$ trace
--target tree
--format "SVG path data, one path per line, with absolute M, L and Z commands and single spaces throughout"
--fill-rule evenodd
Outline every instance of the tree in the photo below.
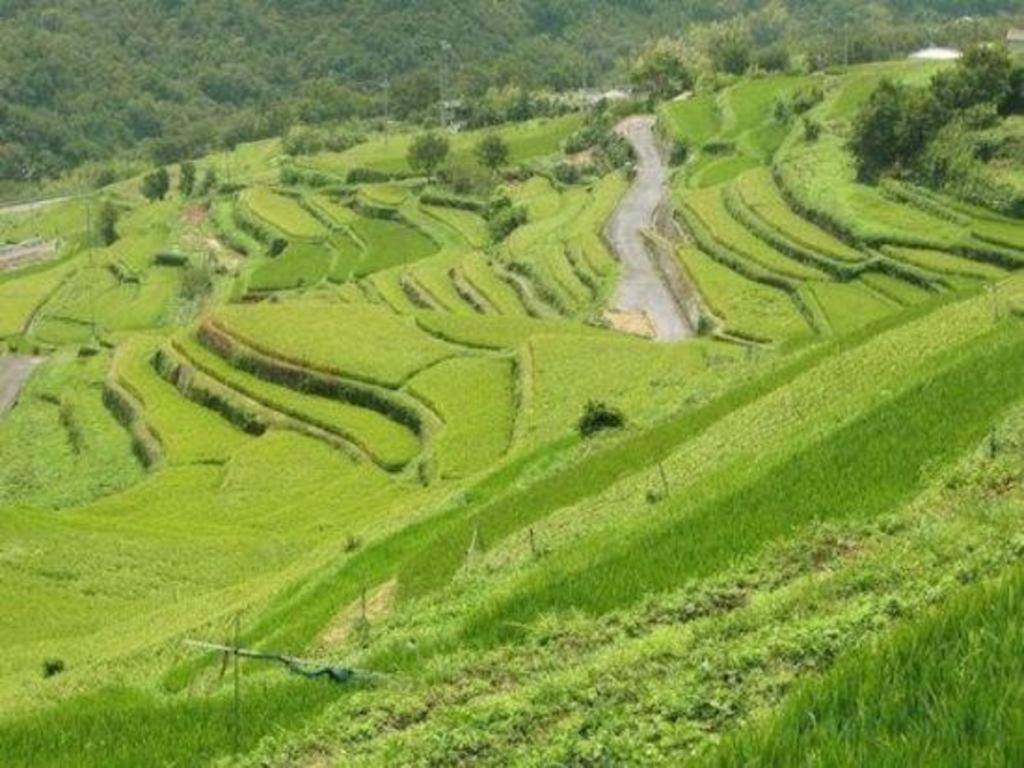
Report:
M 145 176 L 142 182 L 142 193 L 149 201 L 163 200 L 170 189 L 170 178 L 168 172 L 164 167 Z
M 212 191 L 216 188 L 218 181 L 216 169 L 211 166 L 206 169 L 206 170 L 199 187 L 199 194 L 204 195 Z
M 428 132 L 417 137 L 412 143 L 409 149 L 407 159 L 409 165 L 412 171 L 425 173 L 428 177 L 432 177 L 437 168 L 442 164 L 449 154 L 450 146 L 447 139 L 432 132 Z
M 643 51 L 632 67 L 630 78 L 634 86 L 655 99 L 668 99 L 692 88 L 694 81 L 693 75 L 685 62 L 685 53 L 678 42 L 662 39 Z
M 937 74 L 932 81 L 932 90 L 939 103 L 949 111 L 961 111 L 985 103 L 992 103 L 1004 113 L 1011 110 L 1014 99 L 1014 64 L 1005 48 L 989 46 L 973 46 L 967 50 L 956 67 Z
M 195 189 L 196 175 L 196 166 L 194 162 L 190 161 L 186 161 L 181 164 L 181 169 L 179 185 L 182 194 L 186 197 L 190 197 Z
M 711 30 L 707 43 L 707 54 L 710 59 L 715 70 L 724 73 L 738 75 L 744 74 L 750 66 L 752 42 L 748 28 L 738 19 L 731 22 L 714 25 Z
M 114 243 L 118 238 L 118 234 L 116 228 L 119 214 L 117 209 L 111 202 L 107 201 L 103 205 L 99 213 L 99 233 L 102 243 L 108 246 Z
M 510 151 L 506 142 L 498 134 L 488 134 L 476 145 L 475 154 L 482 164 L 493 172 L 508 162 Z
M 875 181 L 882 173 L 897 167 L 907 167 L 919 156 L 946 122 L 947 115 L 929 89 L 914 88 L 884 78 L 855 118 L 850 147 L 857 160 L 859 178 L 863 181 Z

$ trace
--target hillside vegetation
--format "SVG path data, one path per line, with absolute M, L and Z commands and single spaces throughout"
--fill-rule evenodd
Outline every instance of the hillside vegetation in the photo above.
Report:
M 1020 762 L 1021 592 L 1024 576 L 1024 222 L 906 175 L 859 177 L 849 137 L 880 83 L 919 87 L 960 65 L 891 61 L 794 74 L 756 74 L 700 84 L 694 96 L 657 105 L 661 140 L 685 151 L 673 171 L 665 223 L 648 233 L 699 319 L 689 340 L 670 344 L 618 329 L 612 312 L 623 269 L 603 233 L 631 184 L 627 150 L 607 130 L 618 116 L 607 107 L 452 134 L 436 166 L 423 165 L 424 133 L 407 123 L 329 151 L 293 152 L 271 137 L 166 168 L 170 189 L 161 197 L 159 174 L 129 177 L 86 195 L 0 215 L 2 242 L 54 241 L 53 258 L 0 271 L 0 354 L 44 358 L 0 426 L 0 748 L 4 766 L 273 765 L 795 765 L 814 757 L 827 764 L 1008 765 Z M 601 4 L 579 19 L 566 4 L 559 29 L 568 41 L 601 15 L 631 26 L 655 5 Z M 500 14 L 529 40 L 558 22 L 535 5 L 508 3 Z M 285 663 L 220 654 L 195 640 L 285 657 Z M 245 31 L 272 49 L 277 34 L 270 11 L 264 28 Z M 365 29 L 371 4 L 353 4 L 351 33 Z M 488 138 L 508 150 L 490 166 L 481 147 Z M 319 3 L 287 4 L 311 26 Z M 28 5 L 7 3 L 1 13 L 23 22 Z M 185 25 L 185 5 L 170 4 L 168 20 Z M 1007 161 L 998 169 L 1020 182 L 1023 166 Z M 1008 116 L 998 128 L 1016 137 L 1020 118 Z M 244 29 L 254 11 L 242 2 L 236 22 Z M 281 76 L 300 78 L 298 59 Z

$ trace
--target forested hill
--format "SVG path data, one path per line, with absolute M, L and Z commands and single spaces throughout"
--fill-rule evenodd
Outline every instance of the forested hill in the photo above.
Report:
M 856 0 L 374 0 L 0 0 L 0 180 L 48 177 L 84 161 L 106 157 L 118 149 L 142 144 L 166 161 L 237 141 L 279 133 L 289 122 L 334 120 L 379 109 L 382 80 L 393 80 L 393 104 L 398 114 L 414 114 L 436 98 L 442 39 L 449 42 L 455 91 L 470 96 L 498 83 L 562 88 L 601 81 L 644 40 L 746 14 L 753 45 L 767 46 L 811 31 L 819 35 L 841 23 L 868 42 L 892 32 L 892 21 L 1014 10 L 1020 0 L 892 0 L 870 3 Z M 927 27 L 914 27 L 914 36 L 928 37 Z

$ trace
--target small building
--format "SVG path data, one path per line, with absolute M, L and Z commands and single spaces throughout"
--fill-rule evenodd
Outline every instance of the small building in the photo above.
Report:
M 1024 53 L 1024 29 L 1010 29 L 1007 33 L 1007 37 L 1006 39 L 1007 45 L 1011 52 L 1018 53 Z
M 913 60 L 932 61 L 955 61 L 962 58 L 962 52 L 953 48 L 940 47 L 932 46 L 912 53 L 909 58 Z

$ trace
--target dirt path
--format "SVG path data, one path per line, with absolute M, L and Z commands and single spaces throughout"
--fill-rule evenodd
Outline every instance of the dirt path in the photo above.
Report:
M 653 330 L 654 338 L 663 341 L 674 341 L 695 335 L 663 271 L 659 268 L 642 235 L 643 230 L 654 230 L 657 214 L 667 198 L 668 169 L 658 149 L 654 133 L 655 119 L 649 115 L 626 119 L 617 129 L 634 147 L 637 157 L 636 179 L 613 215 L 607 230 L 608 239 L 622 264 L 623 271 L 617 291 L 612 303 L 613 317 L 643 316 Z
M 36 366 L 42 362 L 42 358 L 22 356 L 6 356 L 0 358 L 0 418 L 16 403 L 22 387 L 29 377 Z
M 72 199 L 72 195 L 66 195 L 57 197 L 33 201 L 14 203 L 0 203 L 0 215 L 22 213 L 43 208 Z

